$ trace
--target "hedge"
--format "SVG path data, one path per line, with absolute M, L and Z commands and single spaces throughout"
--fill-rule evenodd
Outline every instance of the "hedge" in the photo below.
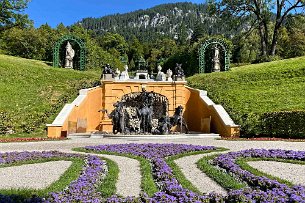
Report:
M 267 113 L 263 114 L 262 119 L 263 134 L 270 135 L 275 137 L 294 138 L 305 138 L 305 111 L 283 111 L 281 112 L 275 112 Z
M 241 134 L 245 137 L 259 137 L 257 136 L 264 137 L 262 136 L 281 138 L 288 138 L 305 139 L 305 111 L 281 111 L 279 112 L 272 112 L 260 114 L 245 114 L 241 121 Z

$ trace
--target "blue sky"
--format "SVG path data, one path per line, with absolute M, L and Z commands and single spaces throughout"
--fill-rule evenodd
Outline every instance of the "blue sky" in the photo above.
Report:
M 62 21 L 66 26 L 74 23 L 83 18 L 88 17 L 100 17 L 111 14 L 120 13 L 124 13 L 140 9 L 144 9 L 152 7 L 159 4 L 180 2 L 186 0 L 120 0 L 32 0 L 25 11 L 34 22 L 36 28 L 43 24 L 48 23 L 50 26 L 55 27 Z M 196 3 L 203 3 L 205 0 L 187 0 L 185 1 Z

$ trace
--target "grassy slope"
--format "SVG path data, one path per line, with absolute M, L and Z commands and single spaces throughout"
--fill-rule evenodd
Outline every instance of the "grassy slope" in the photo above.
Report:
M 99 72 L 82 72 L 57 68 L 53 68 L 40 61 L 30 60 L 4 55 L 0 55 L 0 112 L 6 112 L 11 120 L 10 123 L 14 126 L 14 130 L 19 132 L 26 131 L 24 126 L 30 126 L 30 128 L 36 128 L 39 124 L 38 131 L 41 132 L 44 127 L 45 122 L 52 122 L 52 120 L 62 107 L 65 101 L 74 99 L 77 93 L 77 89 L 87 85 L 99 79 Z M 40 120 L 47 115 L 46 120 Z
M 214 102 L 222 104 L 229 112 L 237 122 L 241 115 L 251 113 L 259 113 L 290 110 L 305 110 L 305 57 L 291 59 L 245 66 L 232 69 L 228 72 L 196 75 L 188 78 L 189 85 L 196 88 L 207 90 L 209 95 L 214 101 Z

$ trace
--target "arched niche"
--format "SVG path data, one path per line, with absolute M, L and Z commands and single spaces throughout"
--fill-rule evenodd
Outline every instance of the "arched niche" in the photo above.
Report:
M 137 110 L 142 109 L 140 108 L 145 104 L 151 104 L 152 112 L 152 129 L 153 131 L 157 129 L 158 127 L 158 123 L 159 119 L 168 116 L 169 102 L 167 97 L 158 93 L 152 92 L 148 92 L 144 91 L 142 92 L 135 92 L 127 94 L 122 97 L 120 102 L 122 103 L 123 111 L 125 115 L 126 121 L 124 122 L 126 126 L 125 125 L 125 129 L 128 128 L 131 132 L 135 129 L 140 129 L 140 121 L 138 117 Z
M 230 66 L 230 60 L 231 56 L 230 49 L 229 45 L 224 41 L 225 40 L 213 38 L 206 41 L 200 46 L 199 51 L 199 73 L 207 73 L 209 68 L 207 66 L 207 59 L 206 54 L 207 56 L 207 50 L 216 45 L 221 48 L 220 51 L 221 56 L 223 63 L 222 61 L 221 67 L 221 71 L 225 71 L 229 70 Z
M 63 67 L 65 52 L 65 47 L 68 41 L 70 43 L 75 51 L 75 56 L 73 60 L 74 64 L 74 69 L 81 70 L 85 70 L 86 66 L 86 50 L 85 43 L 80 39 L 74 36 L 70 35 L 65 35 L 57 41 L 53 49 L 53 67 Z

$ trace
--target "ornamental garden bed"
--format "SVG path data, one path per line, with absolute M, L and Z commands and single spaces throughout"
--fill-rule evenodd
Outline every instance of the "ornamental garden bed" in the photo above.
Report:
M 75 178 L 68 183 L 63 183 L 61 187 L 53 188 L 50 190 L 41 192 L 37 191 L 31 191 L 26 197 L 19 191 L 0 191 L 0 202 L 305 202 L 305 188 L 301 185 L 295 185 L 278 180 L 273 177 L 267 177 L 240 166 L 239 163 L 246 160 L 268 160 L 303 164 L 305 157 L 305 151 L 252 149 L 236 152 L 232 152 L 205 157 L 197 163 L 199 168 L 229 192 L 227 196 L 215 193 L 206 194 L 202 194 L 180 174 L 179 169 L 173 164 L 173 160 L 179 157 L 222 150 L 211 146 L 202 146 L 178 144 L 119 144 L 117 145 L 108 145 L 90 146 L 76 150 L 100 154 L 112 154 L 130 157 L 140 160 L 142 179 L 142 187 L 143 193 L 138 197 L 121 197 L 115 196 L 115 190 L 113 182 L 116 182 L 117 175 L 118 171 L 113 162 L 97 156 L 90 155 L 70 154 L 52 151 L 53 152 L 22 152 L 0 153 L 0 167 L 6 167 L 17 165 L 55 160 L 76 160 L 81 160 L 81 167 L 73 172 L 67 173 Z M 110 192 L 107 194 L 101 192 L 102 190 Z M 234 186 L 230 186 L 229 181 L 232 181 Z
M 0 153 L 0 167 L 7 167 L 26 164 L 31 164 L 44 162 L 58 160 L 68 160 L 73 162 L 72 166 L 61 176 L 61 178 L 46 189 L 42 190 L 16 189 L 0 190 L 0 202 L 3 203 L 28 202 L 66 202 L 77 201 L 84 202 L 86 201 L 95 202 L 100 196 L 95 189 L 97 184 L 100 184 L 102 178 L 105 176 L 106 172 L 105 162 L 96 156 L 87 156 L 76 154 L 71 154 L 54 151 L 48 152 L 16 152 Z
M 17 142 L 32 142 L 49 141 L 58 141 L 67 140 L 67 138 L 44 138 L 40 137 L 28 138 L 1 138 L 0 136 L 0 143 L 4 143 Z

